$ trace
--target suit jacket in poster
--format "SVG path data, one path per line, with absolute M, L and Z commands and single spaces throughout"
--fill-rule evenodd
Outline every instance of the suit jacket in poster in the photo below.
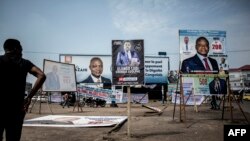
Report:
M 80 82 L 81 83 L 94 83 L 93 79 L 92 78 L 90 74 L 86 79 Z M 107 84 L 111 83 L 111 80 L 102 76 L 101 77 L 102 82 L 100 83 L 106 83 Z
M 131 62 L 130 61 L 128 57 L 126 55 L 125 51 L 122 51 L 118 53 L 116 63 L 117 66 L 129 66 Z M 138 54 L 134 51 L 130 51 L 131 53 L 131 60 L 133 58 L 137 58 L 138 62 L 139 60 L 140 62 Z
M 59 76 L 56 74 L 52 72 L 48 72 L 50 73 L 46 74 L 46 77 L 45 86 L 47 90 L 59 90 L 60 89 L 60 85 Z
M 181 68 L 181 72 L 184 73 L 188 73 L 194 71 L 204 71 L 206 70 L 202 62 L 198 56 L 197 54 L 195 55 L 194 56 L 187 59 L 183 60 Z M 218 72 L 219 70 L 217 61 L 215 59 L 208 57 L 209 60 L 212 66 L 213 70 L 213 71 L 217 71 Z
M 219 79 L 220 88 L 219 86 L 219 88 L 215 88 L 215 80 L 211 81 L 209 84 L 210 95 L 211 94 L 227 94 L 227 85 L 225 80 L 223 79 Z

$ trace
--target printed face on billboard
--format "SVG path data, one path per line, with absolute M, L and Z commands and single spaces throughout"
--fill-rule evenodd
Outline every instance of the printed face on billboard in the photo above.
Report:
M 77 83 L 83 83 L 83 84 L 95 87 L 104 87 L 104 85 L 112 86 L 111 85 L 111 61 L 111 57 L 108 55 L 100 55 L 96 56 L 92 55 L 60 55 L 60 60 L 63 61 L 73 64 L 75 64 L 76 68 L 75 67 L 76 73 Z

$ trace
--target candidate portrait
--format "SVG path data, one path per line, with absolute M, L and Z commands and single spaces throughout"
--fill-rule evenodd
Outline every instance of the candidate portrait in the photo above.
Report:
M 58 66 L 54 65 L 53 64 L 51 72 L 47 73 L 46 76 L 47 78 L 45 82 L 45 89 L 48 90 L 59 90 L 60 88 L 60 81 L 58 73 Z
M 90 61 L 89 68 L 91 72 L 91 73 L 86 79 L 80 82 L 81 83 L 98 83 L 111 84 L 111 80 L 108 78 L 102 76 L 103 70 L 103 60 L 102 62 L 101 58 L 97 57 L 93 57 Z
M 138 66 L 140 65 L 140 61 L 139 57 L 137 53 L 133 48 L 133 43 L 130 41 L 124 41 L 123 44 L 123 50 L 119 52 L 118 53 L 116 60 L 116 66 L 120 67 L 123 66 L 121 67 L 128 66 Z
M 204 37 L 198 37 L 196 41 L 195 48 L 197 52 L 195 55 L 182 61 L 181 70 L 182 73 L 189 73 L 197 71 L 204 71 L 218 73 L 219 69 L 218 64 L 216 60 L 210 57 L 208 57 L 209 49 L 209 41 Z

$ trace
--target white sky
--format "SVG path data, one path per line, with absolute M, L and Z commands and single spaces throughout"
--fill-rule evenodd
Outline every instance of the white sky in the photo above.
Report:
M 170 69 L 179 69 L 179 38 L 178 33 L 179 29 L 210 30 L 222 30 L 227 32 L 226 47 L 228 51 L 230 68 L 240 67 L 246 64 L 250 64 L 250 57 L 248 57 L 250 52 L 249 39 L 250 41 L 250 1 L 248 0 L 0 0 L 0 45 L 2 46 L 4 42 L 7 38 L 16 38 L 21 41 L 24 51 L 24 58 L 30 59 L 32 62 L 42 68 L 43 59 L 49 59 L 59 61 L 59 54 L 107 54 L 111 55 L 111 40 L 118 39 L 144 39 L 145 55 L 158 55 L 158 51 L 166 51 L 170 59 Z M 0 54 L 4 54 L 1 46 Z

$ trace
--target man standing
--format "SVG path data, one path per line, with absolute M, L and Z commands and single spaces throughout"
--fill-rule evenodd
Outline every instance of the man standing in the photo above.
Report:
M 218 73 L 219 70 L 217 61 L 215 59 L 208 57 L 209 47 L 209 41 L 204 37 L 199 37 L 196 41 L 196 45 L 195 47 L 197 51 L 197 54 L 192 57 L 191 57 L 187 59 L 183 60 L 181 68 L 181 72 L 184 73 L 188 73 L 196 71 L 208 71 L 206 72 L 212 71 Z
M 21 137 L 22 127 L 24 118 L 30 104 L 32 98 L 45 81 L 46 77 L 44 73 L 36 66 L 28 60 L 22 58 L 22 47 L 19 41 L 15 39 L 7 39 L 3 46 L 5 54 L 0 56 L 0 76 L 1 80 L 0 83 L 1 97 L 0 95 L 1 100 L 0 105 L 1 109 L 0 132 L 0 139 L 3 140 L 3 135 L 4 129 L 6 134 L 6 141 L 19 141 Z M 28 72 L 33 75 L 37 78 L 32 89 L 26 99 L 24 99 L 25 94 L 26 78 Z

